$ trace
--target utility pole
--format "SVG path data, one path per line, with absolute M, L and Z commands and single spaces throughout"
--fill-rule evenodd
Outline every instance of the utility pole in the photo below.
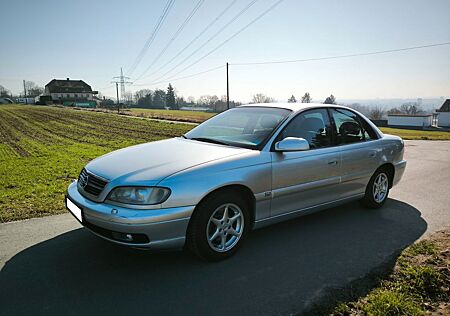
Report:
M 123 72 L 121 67 L 121 72 L 120 76 L 113 77 L 113 79 L 117 79 L 113 81 L 110 82 L 116 84 L 117 104 L 117 110 L 119 115 L 120 113 L 120 105 L 119 90 L 118 88 L 120 83 L 121 89 L 121 97 L 124 98 L 125 92 L 125 84 L 130 84 L 133 82 L 127 81 L 125 80 L 130 78 L 123 75 Z
M 27 104 L 26 88 L 25 80 L 23 80 L 24 92 L 25 104 Z
M 230 107 L 229 100 L 229 64 L 227 61 L 226 65 L 226 69 L 227 85 L 227 109 L 231 108 Z
M 120 113 L 120 106 L 118 87 L 118 82 L 115 82 L 116 86 L 117 102 L 117 109 L 119 115 Z

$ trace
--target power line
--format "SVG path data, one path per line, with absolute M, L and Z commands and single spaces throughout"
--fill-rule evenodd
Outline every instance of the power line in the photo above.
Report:
M 255 18 L 250 22 L 236 32 L 207 53 L 175 74 L 172 76 L 175 76 L 183 72 L 201 61 L 216 51 L 231 40 L 242 32 L 260 19 L 275 8 L 277 6 L 284 0 L 279 0 L 276 2 L 262 13 Z
M 156 80 L 158 80 L 164 77 L 175 69 L 177 68 L 184 63 L 215 38 L 221 33 L 230 25 L 243 14 L 252 6 L 259 0 L 253 0 L 229 21 L 220 29 L 210 37 L 199 47 L 177 64 L 173 67 L 171 68 L 162 75 L 157 78 Z M 176 76 L 179 72 L 175 74 Z
M 439 43 L 426 45 L 417 46 L 385 50 L 369 52 L 340 55 L 330 56 L 314 58 L 300 59 L 289 60 L 271 61 L 258 62 L 236 63 L 230 63 L 230 65 L 237 66 L 257 65 L 272 64 L 292 63 L 314 61 L 327 60 L 336 59 L 349 58 L 354 57 L 375 55 L 382 54 L 397 52 L 413 50 L 433 47 L 440 46 L 449 45 L 450 42 Z
M 205 0 L 199 0 L 193 9 L 183 22 L 179 27 L 170 40 L 167 44 L 159 54 L 153 61 L 144 71 L 141 75 L 136 78 L 136 80 L 138 80 L 144 76 L 149 70 L 160 58 L 166 51 L 169 47 L 182 31 L 202 5 L 204 1 Z
M 129 70 L 129 74 L 133 74 L 132 73 L 136 68 L 139 64 L 156 37 L 166 18 L 173 5 L 175 2 L 175 0 L 168 0 L 166 4 L 160 17 L 159 18 L 151 35 L 147 40 L 140 52 L 133 63 Z
M 182 77 L 174 78 L 170 79 L 171 82 L 193 77 L 196 76 L 197 76 L 210 72 L 217 70 L 221 68 L 224 68 L 224 65 L 220 65 L 200 72 L 188 75 Z M 134 86 L 141 86 L 154 85 L 162 83 L 166 83 L 169 81 L 165 80 L 161 80 L 163 81 L 159 81 L 148 83 L 138 84 L 134 84 Z
M 179 50 L 179 52 L 168 61 L 157 69 L 156 68 L 155 73 L 167 66 L 169 64 L 184 52 L 208 30 L 223 16 L 225 15 L 225 13 L 239 0 L 233 0 L 229 5 L 212 20 L 197 36 L 193 39 L 183 48 Z

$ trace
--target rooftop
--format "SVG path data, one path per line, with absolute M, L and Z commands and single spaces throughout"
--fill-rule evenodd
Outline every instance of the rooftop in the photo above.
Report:
M 409 117 L 428 117 L 433 115 L 431 114 L 409 114 L 401 113 L 398 113 L 394 114 L 388 114 L 388 116 L 392 116 Z
M 446 99 L 446 101 L 444 102 L 439 110 L 436 111 L 438 112 L 450 112 L 450 99 Z
M 50 93 L 75 93 L 92 92 L 92 90 L 91 86 L 86 83 L 82 80 L 70 80 L 68 77 L 66 80 L 56 79 L 51 80 L 45 87 L 47 88 Z
M 293 103 L 284 102 L 280 103 L 260 103 L 244 104 L 240 106 L 245 107 L 265 107 L 282 108 L 294 111 L 295 112 L 305 109 L 309 108 L 324 107 L 347 108 L 347 107 L 342 106 L 333 104 L 313 103 Z

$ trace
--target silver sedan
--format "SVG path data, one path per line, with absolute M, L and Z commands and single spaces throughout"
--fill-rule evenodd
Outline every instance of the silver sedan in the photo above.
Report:
M 199 257 L 208 260 L 221 260 L 234 254 L 242 243 L 247 233 L 253 229 L 358 199 L 369 208 L 380 208 L 386 201 L 390 188 L 401 179 L 407 162 L 403 160 L 404 144 L 401 138 L 384 134 L 369 120 L 354 110 L 341 106 L 318 104 L 247 104 L 231 109 L 215 116 L 180 137 L 142 144 L 118 150 L 93 160 L 84 167 L 78 179 L 69 186 L 66 198 L 66 206 L 82 225 L 99 236 L 115 243 L 139 248 L 168 249 L 186 247 Z

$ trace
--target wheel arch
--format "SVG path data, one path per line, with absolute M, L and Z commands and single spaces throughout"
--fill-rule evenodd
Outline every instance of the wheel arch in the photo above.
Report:
M 200 205 L 206 200 L 210 198 L 215 195 L 221 194 L 230 193 L 238 194 L 246 200 L 250 215 L 249 221 L 252 228 L 253 228 L 255 220 L 256 202 L 255 196 L 252 190 L 248 187 L 244 185 L 240 184 L 229 184 L 215 189 L 210 192 L 203 197 L 196 206 L 193 213 L 195 213 Z
M 387 174 L 388 172 L 389 180 L 389 189 L 392 188 L 394 178 L 395 174 L 395 168 L 393 164 L 389 162 L 387 162 L 378 167 L 376 171 L 374 172 L 376 172 L 379 170 L 386 170 Z

